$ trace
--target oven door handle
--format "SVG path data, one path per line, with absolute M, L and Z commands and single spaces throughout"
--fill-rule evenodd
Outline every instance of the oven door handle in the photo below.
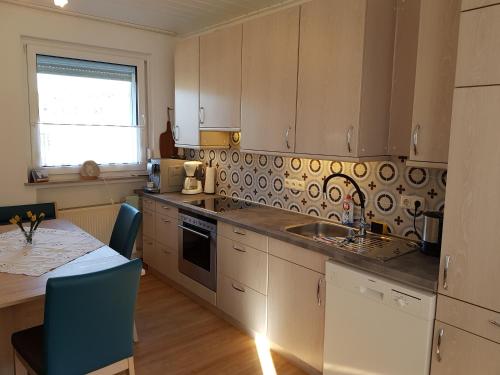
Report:
M 211 238 L 209 236 L 191 229 L 179 224 L 178 227 L 184 230 L 186 230 L 194 234 L 204 238 L 207 239 Z

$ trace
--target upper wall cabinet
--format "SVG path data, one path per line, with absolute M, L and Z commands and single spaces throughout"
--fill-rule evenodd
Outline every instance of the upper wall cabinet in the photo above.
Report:
M 461 17 L 457 66 L 456 77 L 456 86 L 459 87 L 500 84 L 500 50 L 498 47 L 498 41 L 500 37 L 500 5 L 464 12 Z
M 448 158 L 448 152 L 456 62 L 458 38 L 460 0 L 421 0 L 417 58 L 413 104 L 412 129 L 410 137 L 410 161 L 422 162 L 438 166 L 446 165 Z
M 243 24 L 242 66 L 241 139 L 241 148 L 250 151 L 294 152 L 298 54 L 299 24 L 299 7 L 293 7 L 288 9 L 248 21 Z
M 184 146 L 194 146 L 199 145 L 199 121 L 198 117 L 199 101 L 199 38 L 183 39 L 176 45 L 174 66 L 175 72 L 175 127 L 174 131 L 176 144 Z
M 413 103 L 417 55 L 419 24 L 420 0 L 397 0 L 396 33 L 394 50 L 393 79 L 391 97 L 389 146 L 389 154 L 397 156 L 408 156 L 410 151 L 408 146 L 411 132 Z
M 227 134 L 216 132 L 206 132 L 200 133 L 199 114 L 200 87 L 199 72 L 199 55 L 200 49 L 199 38 L 190 38 L 179 41 L 176 47 L 174 64 L 175 74 L 175 121 L 174 134 L 176 146 L 180 147 L 197 148 L 206 146 L 219 147 L 227 147 L 229 140 Z
M 499 4 L 500 2 L 499 0 L 462 0 L 461 9 L 463 11 L 471 9 L 483 7 L 495 4 Z
M 369 157 L 387 155 L 387 146 L 392 73 L 395 18 L 395 0 L 370 1 L 366 0 L 316 0 L 302 5 L 300 25 L 300 40 L 298 86 L 296 141 L 296 153 L 322 156 L 359 157 Z
M 240 127 L 241 73 L 241 58 L 242 24 L 211 32 L 200 37 L 200 129 L 218 129 L 239 131 Z

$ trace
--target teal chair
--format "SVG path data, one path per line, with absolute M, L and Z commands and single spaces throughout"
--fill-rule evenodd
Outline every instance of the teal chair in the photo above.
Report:
M 131 258 L 132 252 L 136 238 L 142 219 L 142 213 L 134 207 L 126 203 L 121 205 L 111 236 L 109 246 L 110 247 L 125 257 L 129 259 Z
M 79 375 L 92 373 L 99 370 L 99 374 L 114 374 L 127 370 L 134 375 L 133 346 L 133 324 L 136 299 L 142 265 L 140 260 L 136 259 L 116 267 L 92 273 L 74 276 L 51 278 L 47 281 L 46 291 L 44 325 L 13 333 L 11 340 L 15 351 L 15 362 L 16 374 L 59 375 Z
M 46 213 L 45 214 L 45 220 L 56 219 L 56 208 L 55 203 L 41 203 L 31 204 L 12 206 L 4 206 L 0 207 L 0 225 L 5 225 L 10 224 L 9 220 L 15 215 L 19 215 L 22 219 L 23 222 L 30 221 L 26 214 L 27 211 L 31 211 L 33 213 L 37 215 L 42 212 Z

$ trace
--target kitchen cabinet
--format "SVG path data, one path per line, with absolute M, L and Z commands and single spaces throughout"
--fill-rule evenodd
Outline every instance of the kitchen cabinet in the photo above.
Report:
M 496 240 L 498 236 L 497 209 L 500 205 L 500 198 L 497 187 L 500 183 L 500 171 L 497 164 L 500 159 L 500 149 L 497 144 L 500 137 L 500 128 L 497 121 L 500 116 L 500 86 L 483 86 L 485 87 L 456 88 L 454 98 L 449 167 L 447 181 L 440 277 L 439 293 L 495 311 L 500 313 L 500 294 L 497 289 L 500 284 L 500 274 L 497 269 L 500 262 L 500 254 Z
M 408 156 L 410 151 L 408 146 L 411 133 L 412 115 L 415 81 L 419 26 L 419 20 L 421 0 L 396 0 L 396 24 L 394 52 L 393 77 L 392 82 L 390 115 L 388 149 L 390 155 L 401 156 Z
M 462 0 L 461 9 L 463 11 L 476 8 L 485 7 L 490 5 L 499 4 L 500 2 L 500 1 L 496 0 Z
M 434 338 L 434 347 L 431 368 L 431 375 L 469 375 L 473 374 L 490 375 L 498 375 L 500 372 L 500 344 L 495 343 L 460 329 L 436 320 Z
M 198 37 L 180 40 L 176 46 L 174 59 L 175 81 L 175 117 L 174 136 L 175 142 L 177 147 L 198 148 L 205 146 L 226 147 L 229 139 L 227 134 L 218 132 L 200 132 L 199 116 L 200 102 L 199 58 L 200 48 Z
M 200 128 L 221 129 L 240 131 L 241 84 L 241 59 L 242 25 L 240 24 L 205 34 L 200 37 Z
M 412 128 L 409 141 L 410 145 L 409 164 L 426 164 L 430 166 L 443 167 L 448 161 L 448 153 L 456 62 L 458 39 L 460 0 L 421 0 L 420 4 L 418 45 L 413 100 Z
M 294 356 L 303 361 L 320 372 L 323 366 L 323 344 L 325 311 L 324 306 L 324 275 L 286 260 L 270 255 L 269 261 L 268 312 L 268 337 L 271 342 L 285 352 Z
M 228 315 L 237 320 L 244 328 L 249 330 L 254 333 L 265 335 L 266 331 L 266 296 L 248 287 L 244 284 L 239 282 L 224 275 L 220 275 L 218 282 L 217 306 Z
M 315 0 L 301 5 L 299 62 L 297 100 L 296 153 L 322 156 L 357 157 L 372 157 L 387 155 L 387 146 L 394 46 L 395 6 L 394 0 L 381 0 L 376 2 L 365 0 Z
M 246 21 L 243 26 L 242 64 L 241 133 L 241 148 L 246 151 L 293 152 L 295 147 L 295 127 L 299 33 L 299 7 L 292 7 L 281 11 Z
M 487 85 L 500 84 L 500 51 L 498 47 L 498 41 L 500 37 L 500 5 L 469 11 L 462 13 L 460 24 L 459 43 L 457 63 L 456 82 L 456 87 Z
M 265 335 L 267 328 L 267 292 L 268 270 L 267 237 L 235 226 L 219 222 L 218 227 L 217 250 L 218 254 L 217 261 L 218 278 L 217 297 L 217 306 L 228 315 L 237 321 L 245 328 L 253 333 Z
M 179 282 L 180 274 L 178 270 L 178 251 L 177 218 L 178 212 L 177 208 L 158 202 L 148 198 L 143 198 L 143 256 L 144 262 L 161 274 L 174 281 Z

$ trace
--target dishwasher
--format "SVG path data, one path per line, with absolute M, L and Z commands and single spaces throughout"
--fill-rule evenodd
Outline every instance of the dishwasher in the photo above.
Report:
M 435 294 L 406 286 L 329 260 L 326 264 L 326 300 L 323 375 L 429 375 L 430 365 L 436 298 Z

